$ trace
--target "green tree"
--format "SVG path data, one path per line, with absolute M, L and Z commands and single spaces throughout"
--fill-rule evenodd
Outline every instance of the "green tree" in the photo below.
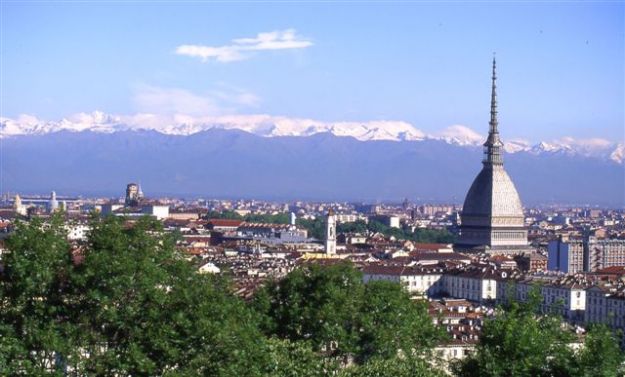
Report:
M 354 356 L 360 364 L 373 357 L 390 358 L 396 357 L 399 351 L 412 355 L 425 353 L 441 337 L 441 333 L 431 322 L 424 303 L 415 303 L 399 284 L 387 282 L 371 282 L 365 285 L 362 281 L 362 275 L 350 263 L 345 262 L 329 266 L 309 265 L 295 270 L 282 280 L 268 285 L 256 294 L 254 305 L 262 318 L 263 328 L 266 334 L 293 341 L 308 340 L 317 352 L 334 344 L 338 354 Z
M 206 219 L 228 219 L 243 220 L 243 216 L 239 215 L 238 213 L 233 211 L 226 210 L 224 211 L 209 211 L 205 216 Z
M 190 264 L 178 256 L 173 238 L 163 233 L 158 222 L 144 217 L 128 229 L 122 219 L 110 217 L 102 221 L 95 222 L 83 263 L 76 267 L 74 284 L 80 305 L 78 318 L 84 333 L 88 334 L 89 358 L 86 369 L 95 374 L 105 374 L 111 371 L 124 375 L 161 375 L 171 371 L 193 375 L 227 376 L 245 373 L 252 375 L 260 374 L 262 367 L 263 339 L 250 312 L 244 304 L 230 294 L 226 283 L 218 278 L 197 274 Z
M 277 214 L 249 214 L 244 217 L 244 220 L 248 222 L 266 223 L 281 224 L 290 224 L 290 215 L 287 213 L 279 213 Z
M 578 375 L 586 377 L 610 377 L 623 376 L 625 372 L 623 365 L 625 358 L 624 354 L 620 348 L 617 337 L 608 327 L 602 324 L 598 324 L 590 327 L 585 339 L 584 344 L 578 355 Z
M 76 331 L 67 320 L 70 314 L 65 303 L 67 299 L 67 276 L 72 266 L 69 243 L 67 243 L 61 217 L 56 215 L 47 224 L 37 218 L 30 223 L 18 222 L 15 231 L 7 241 L 8 252 L 2 256 L 3 278 L 0 284 L 1 303 L 0 308 L 0 362 L 0 375 L 26 375 L 61 374 L 61 363 L 54 363 L 61 354 L 68 360 L 76 357 Z
M 390 359 L 378 358 L 373 358 L 366 363 L 361 365 L 354 365 L 343 370 L 339 373 L 339 377 L 443 377 L 447 375 L 421 358 L 413 357 L 395 357 Z
M 309 342 L 305 341 L 292 341 L 284 339 L 270 338 L 268 341 L 269 358 L 270 360 L 265 374 L 269 377 L 323 377 L 335 375 L 339 369 L 339 365 L 335 360 L 325 358 L 319 353 L 314 351 Z
M 0 287 L 2 302 L 0 309 L 0 375 L 61 375 L 66 370 L 78 375 L 112 375 L 157 376 L 161 375 L 212 376 L 262 376 L 267 368 L 266 342 L 251 311 L 243 302 L 231 294 L 228 282 L 216 277 L 197 274 L 193 266 L 178 255 L 173 238 L 163 233 L 159 223 L 145 218 L 129 226 L 124 218 L 111 217 L 93 221 L 89 242 L 81 248 L 81 263 L 73 263 L 62 227 L 53 220 L 49 226 L 39 220 L 20 225 L 8 242 L 10 252 L 3 257 L 5 272 Z
M 346 222 L 337 224 L 337 233 L 356 233 L 367 234 L 368 230 L 367 224 L 363 220 L 359 220 L 354 222 Z
M 305 228 L 308 232 L 308 236 L 320 240 L 325 240 L 325 219 L 321 217 L 317 217 L 316 219 L 297 219 L 297 224 Z
M 409 234 L 411 240 L 418 242 L 427 243 L 452 243 L 456 242 L 456 236 L 447 230 L 445 229 L 438 230 L 436 229 L 415 229 L 415 231 Z
M 595 325 L 590 328 L 580 350 L 575 352 L 571 346 L 577 339 L 562 323 L 562 319 L 556 315 L 536 315 L 534 311 L 535 304 L 520 304 L 512 303 L 506 312 L 499 315 L 494 319 L 486 322 L 483 333 L 475 353 L 453 367 L 457 376 L 514 376 L 611 377 L 623 376 L 624 356 L 615 335 L 605 325 Z M 536 302 L 534 292 L 529 302 Z
M 427 304 L 423 302 L 414 302 L 402 287 L 398 284 L 386 281 L 375 281 L 367 283 L 360 309 L 359 324 L 359 356 L 364 360 L 377 356 L 388 359 L 397 356 L 398 350 L 403 350 L 404 353 L 422 353 L 429 350 L 444 336 L 441 330 L 432 325 L 432 320 L 427 313 Z
M 317 351 L 329 346 L 331 342 L 338 342 L 338 352 L 344 353 L 355 352 L 357 340 L 356 318 L 364 289 L 361 274 L 346 262 L 326 267 L 312 265 L 294 270 L 281 281 L 268 284 L 259 295 L 262 299 L 257 299 L 256 307 L 265 310 L 262 314 L 268 316 L 266 332 L 292 341 L 308 340 Z

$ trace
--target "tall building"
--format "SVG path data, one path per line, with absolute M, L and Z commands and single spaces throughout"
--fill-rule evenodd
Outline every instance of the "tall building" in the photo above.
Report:
M 18 214 L 24 216 L 26 216 L 27 212 L 27 207 L 22 204 L 21 197 L 17 194 L 16 194 L 14 199 L 13 206 L 14 211 Z
M 620 266 L 625 266 L 625 240 L 613 239 L 598 239 L 591 237 L 588 232 L 580 239 L 572 239 L 566 240 L 561 237 L 556 240 L 550 241 L 548 247 L 548 270 L 557 271 L 568 273 L 592 272 L 609 267 Z
M 143 200 L 144 196 L 144 194 L 142 190 L 141 184 L 139 182 L 138 187 L 137 198 L 139 201 Z
M 52 190 L 50 198 L 48 205 L 49 212 L 55 212 L 58 208 L 59 204 L 56 196 L 56 192 Z
M 456 247 L 468 251 L 481 251 L 496 254 L 516 254 L 529 251 L 528 242 L 528 233 L 524 223 L 524 214 L 520 198 L 512 181 L 504 168 L 503 159 L 503 144 L 499 137 L 497 113 L 496 78 L 496 62 L 493 58 L 492 84 L 490 118 L 488 138 L 484 144 L 484 156 L 482 169 L 473 182 L 465 199 L 461 216 L 461 223 L 459 240 Z
M 297 217 L 295 213 L 294 212 L 290 212 L 290 225 L 296 226 L 294 225 L 296 225 Z
M 326 217 L 326 228 L 325 251 L 326 254 L 336 254 L 336 218 L 334 212 L 332 208 L 330 208 Z
M 143 193 L 139 184 L 133 183 L 129 183 L 126 189 L 126 193 L 125 202 L 126 206 L 132 206 L 130 207 L 138 206 L 140 201 L 143 199 Z

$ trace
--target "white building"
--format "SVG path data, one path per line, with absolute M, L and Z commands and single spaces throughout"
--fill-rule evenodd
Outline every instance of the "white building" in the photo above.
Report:
M 575 323 L 583 323 L 584 321 L 586 306 L 586 287 L 576 276 L 546 276 L 535 276 L 522 279 L 509 279 L 500 281 L 498 289 L 498 303 L 503 303 L 511 299 L 522 302 L 529 301 L 531 290 L 538 289 L 542 298 L 539 309 L 544 313 L 557 313 L 561 315 L 569 321 Z
M 16 194 L 14 199 L 13 206 L 14 211 L 19 215 L 26 216 L 27 214 L 27 207 L 22 204 L 21 197 L 17 194 Z
M 507 278 L 508 271 L 497 271 L 489 267 L 484 267 L 480 268 L 476 268 L 462 269 L 446 272 L 443 278 L 445 291 L 450 297 L 463 298 L 471 301 L 478 302 L 492 301 L 497 299 L 497 280 L 501 278 Z
M 49 212 L 54 212 L 58 210 L 59 203 L 58 202 L 55 191 L 52 191 L 51 194 L 50 199 L 48 203 L 48 208 Z
M 163 205 L 148 205 L 142 207 L 142 213 L 153 216 L 160 221 L 169 217 L 169 206 Z
M 378 265 L 370 265 L 363 268 L 363 280 L 365 284 L 371 281 L 383 280 L 395 282 L 405 287 L 406 290 L 413 295 L 425 297 L 438 295 L 441 293 L 443 286 L 442 282 L 443 270 L 439 268 L 426 269 L 417 267 Z
M 101 211 L 100 211 L 103 216 L 114 214 L 117 211 L 123 208 L 124 206 L 120 204 L 112 203 L 106 203 L 101 206 Z
M 360 214 L 336 214 L 336 219 L 338 223 L 347 223 L 359 221 L 365 221 L 365 223 L 368 219 L 364 216 Z
M 622 283 L 605 284 L 601 286 L 594 286 L 588 289 L 586 293 L 586 302 L 585 321 L 588 323 L 602 323 L 607 325 L 614 329 L 618 329 L 625 330 L 625 285 Z

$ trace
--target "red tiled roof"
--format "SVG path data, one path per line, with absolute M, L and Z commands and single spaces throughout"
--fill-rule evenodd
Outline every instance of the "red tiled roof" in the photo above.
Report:
M 232 227 L 236 227 L 240 226 L 243 222 L 242 220 L 230 219 L 209 219 L 207 223 L 213 226 Z
M 601 274 L 625 274 L 625 266 L 612 266 L 610 267 L 604 268 L 596 271 L 596 273 Z
M 432 250 L 436 251 L 436 250 L 449 248 L 449 244 L 435 243 L 414 243 L 415 250 Z
M 425 253 L 411 252 L 410 257 L 414 260 L 439 260 L 443 261 L 452 260 L 470 260 L 471 258 L 466 255 L 458 253 Z

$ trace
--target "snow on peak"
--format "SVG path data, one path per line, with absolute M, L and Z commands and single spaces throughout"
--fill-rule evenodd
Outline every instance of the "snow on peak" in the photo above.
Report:
M 576 139 L 568 136 L 548 142 L 541 142 L 529 149 L 529 152 L 537 155 L 544 153 L 574 155 L 586 157 L 591 157 L 611 160 L 621 165 L 625 160 L 623 156 L 623 144 L 619 144 L 600 138 Z
M 164 134 L 181 135 L 188 135 L 214 128 L 231 129 L 238 129 L 265 137 L 288 136 L 310 136 L 314 134 L 328 132 L 338 136 L 353 137 L 361 141 L 380 140 L 421 140 L 425 138 L 425 134 L 407 122 L 385 120 L 361 122 L 325 122 L 308 119 L 263 115 L 239 115 L 195 117 L 179 114 L 168 116 L 152 114 L 139 114 L 128 116 L 119 116 L 109 115 L 99 111 L 88 113 L 79 113 L 55 122 L 46 122 L 30 116 L 21 116 L 15 120 L 6 118 L 0 119 L 0 128 L 3 137 L 28 134 L 41 134 L 62 131 L 80 132 L 87 130 L 97 132 L 112 132 L 126 130 L 154 130 Z
M 88 113 L 78 113 L 58 121 L 44 121 L 30 115 L 21 115 L 14 119 L 0 117 L 0 138 L 21 135 L 38 135 L 62 131 L 78 132 L 87 131 L 106 133 L 130 130 L 151 130 L 170 135 L 189 135 L 215 128 L 240 130 L 264 137 L 304 137 L 322 133 L 329 133 L 341 137 L 352 137 L 361 141 L 372 141 L 376 140 L 399 141 L 441 140 L 451 144 L 463 146 L 479 146 L 483 144 L 485 136 L 464 125 L 453 125 L 437 133 L 428 135 L 407 122 L 402 121 L 380 120 L 360 122 L 329 122 L 303 118 L 294 118 L 262 114 L 247 115 L 194 116 L 182 114 L 166 115 L 141 113 L 132 115 L 113 115 L 98 111 Z M 608 159 L 620 164 L 625 163 L 625 152 L 623 143 L 618 144 L 601 138 L 578 139 L 565 137 L 547 142 L 544 141 L 534 145 L 525 140 L 516 139 L 504 141 L 504 148 L 507 153 L 553 154 L 558 153 Z
M 453 125 L 449 127 L 438 133 L 434 135 L 433 138 L 437 138 L 445 141 L 449 143 L 454 144 L 466 146 L 470 145 L 475 146 L 481 145 L 485 140 L 485 136 L 478 133 L 472 129 L 466 126 L 462 125 Z
M 560 152 L 569 148 L 568 146 L 559 144 L 560 143 L 556 143 L 544 142 L 544 141 L 539 143 L 532 147 L 530 151 L 535 154 L 539 154 L 545 152 L 553 153 L 558 152 Z
M 530 151 L 532 147 L 530 143 L 526 140 L 518 139 L 511 139 L 513 140 L 509 140 L 504 143 L 504 150 L 508 153 L 512 153 L 525 152 Z
M 622 164 L 625 162 L 625 145 L 622 143 L 616 145 L 616 147 L 609 156 L 611 160 L 617 163 Z

